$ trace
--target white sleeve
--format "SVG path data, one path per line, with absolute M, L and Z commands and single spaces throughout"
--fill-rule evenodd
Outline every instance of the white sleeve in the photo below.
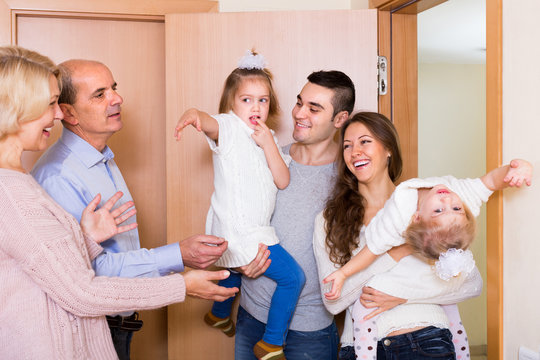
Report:
M 394 247 L 404 244 L 404 239 L 402 235 L 408 226 L 417 208 L 417 190 L 406 187 L 404 183 L 399 185 L 390 198 L 386 202 L 384 206 L 375 216 L 366 227 L 366 243 L 370 251 L 374 254 L 379 255 L 384 253 Z
M 392 296 L 408 299 L 408 303 L 422 303 L 447 304 L 457 303 L 480 294 L 482 289 L 482 280 L 476 267 L 467 275 L 461 275 L 446 281 L 439 278 L 435 273 L 430 265 L 411 255 L 404 258 L 393 268 L 387 272 L 375 276 L 368 281 L 367 285 Z
M 323 294 L 331 290 L 331 283 L 323 284 L 322 280 L 340 267 L 331 261 L 329 253 L 326 244 L 326 233 L 324 216 L 321 211 L 316 217 L 315 222 L 313 240 L 313 246 L 318 272 L 322 299 L 327 310 L 333 314 L 337 314 L 353 304 L 360 296 L 362 292 L 362 288 L 365 284 L 374 274 L 386 271 L 395 265 L 396 263 L 389 255 L 385 254 L 381 255 L 374 263 L 364 270 L 357 273 L 347 279 L 344 284 L 342 289 L 340 298 L 336 300 L 328 300 Z
M 470 179 L 471 178 L 462 179 L 458 179 L 452 176 L 443 176 L 441 182 L 458 195 L 471 211 L 476 218 L 479 215 L 482 204 L 488 200 L 493 191 L 487 188 L 480 178 Z

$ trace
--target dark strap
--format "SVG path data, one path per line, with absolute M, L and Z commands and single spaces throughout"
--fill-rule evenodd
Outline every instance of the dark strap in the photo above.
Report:
M 143 321 L 139 319 L 139 315 L 136 311 L 133 315 L 127 317 L 117 316 L 113 317 L 109 316 L 106 316 L 107 321 L 110 328 L 114 328 L 123 330 L 128 331 L 137 331 L 141 329 L 143 325 Z

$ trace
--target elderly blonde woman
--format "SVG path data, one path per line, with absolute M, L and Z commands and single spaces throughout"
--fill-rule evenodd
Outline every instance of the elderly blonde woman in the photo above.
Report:
M 52 200 L 23 168 L 21 158 L 23 151 L 43 150 L 55 120 L 63 118 L 58 103 L 60 79 L 59 71 L 51 60 L 35 52 L 16 47 L 0 47 L 0 321 L 0 341 L 1 357 L 11 359 L 117 359 L 104 315 L 136 309 L 151 309 L 183 301 L 186 295 L 222 301 L 234 294 L 238 290 L 219 287 L 210 281 L 228 277 L 228 271 L 208 272 L 199 270 L 157 278 L 133 279 L 97 277 L 91 267 L 91 260 L 103 250 L 98 243 L 119 232 L 130 230 L 133 226 L 117 226 L 135 211 L 126 211 L 130 204 L 111 210 L 121 193 L 112 197 L 104 207 L 96 211 L 99 196 L 86 208 L 80 224 Z

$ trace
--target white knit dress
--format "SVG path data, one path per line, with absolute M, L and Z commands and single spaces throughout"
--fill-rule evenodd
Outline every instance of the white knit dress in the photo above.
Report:
M 228 249 L 218 261 L 216 265 L 224 267 L 236 267 L 245 265 L 251 262 L 256 256 L 259 242 L 269 246 L 280 243 L 274 230 L 270 225 L 270 220 L 274 209 L 277 191 L 271 172 L 267 164 L 264 152 L 251 137 L 253 131 L 238 117 L 233 112 L 213 116 L 219 123 L 219 135 L 217 143 L 207 137 L 208 142 L 213 153 L 214 177 L 214 192 L 211 198 L 211 204 L 207 217 L 205 233 L 225 238 L 228 242 Z M 283 154 L 274 137 L 281 156 L 288 166 L 291 160 L 290 156 Z

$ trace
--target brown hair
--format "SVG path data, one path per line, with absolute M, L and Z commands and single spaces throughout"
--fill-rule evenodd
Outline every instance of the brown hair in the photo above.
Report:
M 339 153 L 337 160 L 337 179 L 323 214 L 326 221 L 326 244 L 329 250 L 330 260 L 337 264 L 343 265 L 350 260 L 353 250 L 357 248 L 359 231 L 363 223 L 364 213 L 364 199 L 358 190 L 358 180 L 349 170 L 343 159 L 343 154 Z M 366 126 L 376 139 L 382 143 L 385 149 L 390 152 L 387 169 L 390 179 L 395 182 L 401 174 L 402 168 L 402 160 L 398 134 L 392 122 L 382 114 L 371 112 L 360 112 L 345 122 L 341 129 L 340 136 L 340 145 L 343 149 L 343 141 L 346 130 L 352 123 L 360 123 Z
M 467 206 L 463 205 L 465 213 L 465 220 L 460 223 L 456 223 L 445 226 L 441 224 L 436 220 L 424 220 L 412 221 L 404 233 L 405 242 L 413 249 L 413 254 L 426 261 L 432 263 L 439 258 L 440 254 L 451 248 L 466 250 L 472 242 L 476 233 L 476 222 L 475 218 Z
M 232 110 L 235 95 L 242 82 L 246 80 L 250 81 L 260 80 L 266 83 L 268 87 L 270 100 L 269 107 L 268 124 L 271 128 L 275 126 L 280 112 L 280 108 L 276 94 L 273 88 L 272 81 L 273 77 L 271 73 L 268 69 L 251 69 L 237 68 L 226 78 L 219 106 L 219 113 L 226 113 Z

